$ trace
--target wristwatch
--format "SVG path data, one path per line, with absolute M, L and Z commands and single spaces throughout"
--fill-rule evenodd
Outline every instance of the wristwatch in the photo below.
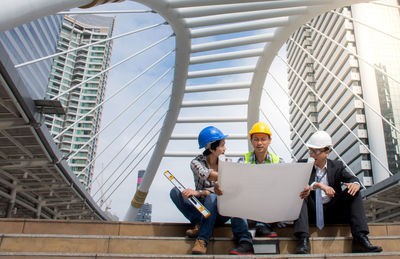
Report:
M 200 198 L 202 196 L 203 192 L 203 190 L 199 190 Z

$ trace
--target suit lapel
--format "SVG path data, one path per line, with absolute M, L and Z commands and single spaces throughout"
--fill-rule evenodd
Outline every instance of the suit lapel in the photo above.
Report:
M 315 181 L 316 171 L 314 166 L 313 164 L 312 171 L 310 177 L 310 179 L 309 184 L 313 183 Z
M 328 158 L 327 161 L 327 171 L 328 183 L 330 186 L 334 186 L 334 180 L 335 182 L 334 173 L 334 169 L 333 164 Z

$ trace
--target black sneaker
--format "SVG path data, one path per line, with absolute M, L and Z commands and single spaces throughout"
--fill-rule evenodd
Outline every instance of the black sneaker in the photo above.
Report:
M 236 255 L 250 255 L 254 254 L 254 251 L 253 244 L 247 241 L 241 241 L 237 247 L 236 248 L 229 251 L 229 254 Z
M 276 232 L 275 232 L 269 227 L 265 225 L 257 225 L 256 228 L 255 237 L 276 237 L 278 236 Z

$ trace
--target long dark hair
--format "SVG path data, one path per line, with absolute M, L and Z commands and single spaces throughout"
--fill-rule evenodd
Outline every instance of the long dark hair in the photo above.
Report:
M 203 155 L 206 156 L 212 153 L 211 152 L 210 150 L 216 150 L 216 149 L 220 144 L 221 140 L 217 140 L 217 141 L 212 142 L 210 146 L 211 147 L 203 151 Z

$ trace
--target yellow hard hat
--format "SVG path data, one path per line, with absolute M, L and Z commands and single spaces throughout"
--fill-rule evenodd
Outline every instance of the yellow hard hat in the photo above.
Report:
M 261 122 L 258 122 L 254 124 L 252 128 L 249 132 L 249 138 L 251 139 L 252 134 L 257 133 L 261 133 L 268 134 L 270 137 L 272 134 L 269 128 L 265 123 Z

